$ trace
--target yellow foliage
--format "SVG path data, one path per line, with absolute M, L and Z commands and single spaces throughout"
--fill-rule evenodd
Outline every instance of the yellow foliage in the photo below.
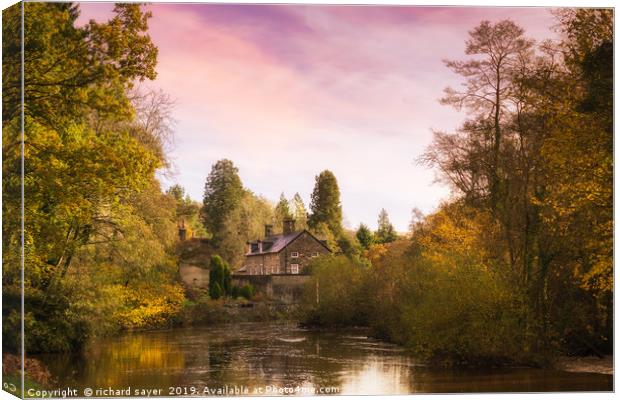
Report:
M 373 265 L 378 262 L 384 257 L 387 252 L 387 248 L 386 244 L 372 244 L 368 249 L 364 251 L 364 256 L 370 260 Z
M 172 318 L 178 314 L 185 299 L 183 288 L 177 284 L 161 284 L 157 286 L 142 285 L 126 290 L 123 296 L 124 306 L 113 318 L 125 329 L 136 329 L 157 327 L 161 327 L 169 324 Z

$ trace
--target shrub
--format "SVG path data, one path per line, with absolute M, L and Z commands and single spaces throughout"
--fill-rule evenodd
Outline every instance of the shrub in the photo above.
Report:
M 51 380 L 51 374 L 42 362 L 36 359 L 28 357 L 25 357 L 25 364 L 24 369 L 27 376 L 37 383 L 42 384 L 48 384 Z M 21 375 L 21 369 L 22 357 L 12 354 L 4 353 L 2 356 L 2 371 L 3 375 Z
M 431 216 L 414 234 L 413 240 L 396 242 L 374 258 L 369 287 L 371 288 L 370 317 L 371 324 L 379 334 L 406 345 L 424 358 L 449 363 L 476 363 L 495 364 L 510 360 L 521 361 L 525 355 L 519 323 L 523 309 L 520 293 L 516 292 L 502 269 L 492 264 L 487 254 L 482 227 L 484 216 L 474 215 L 469 217 L 443 210 Z
M 172 284 L 163 284 L 158 287 L 153 287 L 148 285 L 140 286 L 133 288 L 125 288 L 124 293 L 124 306 L 114 316 L 114 320 L 117 321 L 122 329 L 136 329 L 155 328 L 169 326 L 182 308 L 185 298 L 183 290 L 180 285 Z
M 327 256 L 316 259 L 309 268 L 312 278 L 306 286 L 303 301 L 303 308 L 304 322 L 308 324 L 327 325 L 363 325 L 367 323 L 364 302 L 364 273 L 365 267 L 344 256 Z
M 250 301 L 253 296 L 254 290 L 252 285 L 248 284 L 239 288 L 239 295 L 244 298 Z
M 232 280 L 230 267 L 220 256 L 216 255 L 211 257 L 210 263 L 209 284 L 209 293 L 212 299 L 217 299 L 223 296 L 230 295 L 232 294 Z
M 210 288 L 209 293 L 211 298 L 215 300 L 216 299 L 218 299 L 224 295 L 224 293 L 219 283 L 215 281 L 212 285 L 210 282 Z
M 500 364 L 508 361 L 527 362 L 534 360 L 527 350 L 527 343 L 522 324 L 525 307 L 523 294 L 515 290 L 505 266 L 493 264 L 493 257 L 489 256 L 484 227 L 489 225 L 484 215 L 455 210 L 448 207 L 430 216 L 416 228 L 411 239 L 400 239 L 391 243 L 371 246 L 366 253 L 370 267 L 344 256 L 328 256 L 317 259 L 310 266 L 311 282 L 307 285 L 302 308 L 303 319 L 306 324 L 327 325 L 369 325 L 376 335 L 407 346 L 424 359 L 444 363 Z

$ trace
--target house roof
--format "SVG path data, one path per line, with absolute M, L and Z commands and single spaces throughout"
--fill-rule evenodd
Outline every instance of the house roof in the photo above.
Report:
M 330 250 L 325 243 L 306 230 L 299 231 L 295 231 L 285 235 L 283 234 L 270 236 L 261 241 L 263 244 L 263 252 L 248 252 L 245 254 L 246 256 L 253 255 L 257 255 L 273 253 L 278 253 L 286 247 L 296 239 L 302 234 L 306 232 L 313 238 L 323 245 L 326 249 Z M 250 242 L 252 243 L 258 243 L 257 242 Z

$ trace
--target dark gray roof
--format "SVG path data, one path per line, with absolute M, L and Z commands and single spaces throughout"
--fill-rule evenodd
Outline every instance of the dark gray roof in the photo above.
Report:
M 316 237 L 306 230 L 292 232 L 288 234 L 272 235 L 260 241 L 263 243 L 263 252 L 249 252 L 245 255 L 256 255 L 274 253 L 278 253 L 292 242 L 299 236 L 306 231 L 312 237 L 319 242 L 329 250 L 326 244 L 321 240 Z M 258 243 L 256 241 L 250 243 Z

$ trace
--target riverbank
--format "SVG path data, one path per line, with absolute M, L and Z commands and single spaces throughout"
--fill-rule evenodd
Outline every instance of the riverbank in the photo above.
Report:
M 608 355 L 601 358 L 593 356 L 585 357 L 560 357 L 554 365 L 555 369 L 568 372 L 585 373 L 596 373 L 600 374 L 613 375 L 614 371 L 613 360 L 613 355 Z
M 174 321 L 174 326 L 197 326 L 219 324 L 241 323 L 246 322 L 266 322 L 282 320 L 295 320 L 299 318 L 297 305 L 284 304 L 275 302 L 250 301 L 243 299 L 225 299 L 213 300 L 205 297 L 200 299 L 186 301 L 182 309 Z
M 493 369 L 512 368 L 530 368 L 542 370 L 553 370 L 578 373 L 592 373 L 608 375 L 614 375 L 614 365 L 613 355 L 606 355 L 601 358 L 596 356 L 557 356 L 549 355 L 538 357 L 530 357 L 526 359 L 515 359 L 505 358 L 499 359 L 485 358 L 462 360 L 455 358 L 453 354 L 443 354 L 442 356 L 426 357 L 413 347 L 409 347 L 405 344 L 394 340 L 390 336 L 380 335 L 369 326 L 352 325 L 318 324 L 302 320 L 297 322 L 300 328 L 318 332 L 325 331 L 352 330 L 365 331 L 369 338 L 402 347 L 413 354 L 418 360 L 429 367 L 448 368 L 489 368 Z
M 8 353 L 2 353 L 2 375 L 4 390 L 12 394 L 20 397 L 24 397 L 21 389 L 21 364 L 22 360 L 20 356 Z M 28 357 L 25 361 L 25 365 L 26 375 L 24 381 L 25 389 L 42 389 L 51 383 L 51 374 L 43 363 L 36 358 Z

